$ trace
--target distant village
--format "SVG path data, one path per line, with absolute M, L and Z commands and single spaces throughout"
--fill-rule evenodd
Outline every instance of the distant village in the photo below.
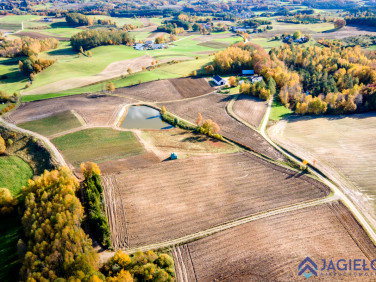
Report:
M 168 48 L 168 44 L 162 44 L 164 43 L 158 44 L 154 43 L 154 42 L 150 40 L 143 43 L 137 43 L 133 46 L 135 50 L 153 50 L 162 49 L 166 49 Z

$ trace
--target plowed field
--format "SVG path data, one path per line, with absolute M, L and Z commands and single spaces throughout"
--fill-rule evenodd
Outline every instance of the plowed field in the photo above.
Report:
M 233 109 L 234 113 L 247 122 L 257 128 L 260 124 L 264 116 L 267 109 L 267 102 L 257 98 L 247 95 L 240 95 L 234 104 Z
M 360 277 L 344 277 L 338 276 L 338 272 L 352 274 L 357 271 L 337 271 L 337 276 L 331 277 L 324 275 L 334 271 L 320 271 L 323 265 L 322 259 L 326 259 L 328 264 L 331 258 L 334 262 L 340 259 L 360 259 L 363 263 L 363 258 L 370 267 L 370 261 L 376 258 L 376 248 L 348 210 L 341 204 L 337 202 L 329 204 L 308 208 L 259 220 L 217 233 L 213 235 L 185 245 L 174 248 L 173 253 L 178 281 L 184 282 L 201 281 L 300 281 L 305 278 L 298 275 L 298 266 L 308 255 L 318 266 L 318 278 L 334 281 L 342 280 L 353 281 Z M 374 281 L 374 276 L 367 277 L 363 275 L 359 281 Z
M 101 126 L 110 124 L 115 121 L 118 112 L 123 105 L 130 101 L 122 97 L 106 96 L 84 95 L 75 95 L 73 96 L 69 96 L 24 103 L 15 111 L 10 115 L 8 119 L 16 124 L 33 120 L 39 119 L 69 110 L 74 110 L 83 117 L 84 120 L 90 125 Z
M 200 79 L 188 78 L 176 78 L 178 79 L 165 80 L 161 80 L 144 83 L 135 86 L 119 88 L 115 90 L 115 93 L 131 98 L 149 102 L 154 102 L 169 101 L 178 100 L 186 98 L 190 98 L 200 96 L 211 92 L 214 90 L 205 79 L 201 78 Z
M 116 205 L 116 211 L 111 211 L 109 221 L 115 223 L 111 227 L 113 236 L 119 238 L 114 248 L 120 248 L 126 245 L 133 247 L 159 242 L 180 237 L 256 213 L 326 196 L 329 192 L 328 188 L 318 181 L 290 170 L 265 161 L 249 153 L 237 153 L 233 154 L 219 154 L 164 162 L 142 169 L 128 170 L 121 173 L 105 177 L 107 183 L 116 183 L 116 185 L 105 186 L 106 193 L 114 195 L 105 197 L 108 208 L 115 205 L 111 202 L 122 198 L 122 203 Z M 123 216 L 127 219 L 127 235 L 121 230 L 117 230 L 116 224 L 121 221 Z
M 228 114 L 226 110 L 226 106 L 233 96 L 226 96 L 215 94 L 208 95 L 187 101 L 182 101 L 162 104 L 166 106 L 167 110 L 179 116 L 192 122 L 196 121 L 198 113 L 201 113 L 204 119 L 211 119 L 219 125 L 221 129 L 219 133 L 243 145 L 248 147 L 257 152 L 276 160 L 284 160 L 285 158 L 282 154 L 269 144 L 260 134 L 237 121 Z

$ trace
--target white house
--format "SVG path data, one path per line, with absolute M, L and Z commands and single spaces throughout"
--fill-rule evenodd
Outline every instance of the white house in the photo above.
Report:
M 261 76 L 253 76 L 251 79 L 251 83 L 261 82 L 263 79 L 263 77 Z
M 143 44 L 138 43 L 134 45 L 134 49 L 137 50 L 144 50 L 144 48 Z
M 217 75 L 213 77 L 213 80 L 215 84 L 219 86 L 227 84 L 226 83 L 226 81 L 218 75 Z

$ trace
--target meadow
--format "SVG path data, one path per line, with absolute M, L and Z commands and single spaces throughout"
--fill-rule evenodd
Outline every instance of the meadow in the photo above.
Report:
M 65 111 L 48 117 L 36 120 L 26 122 L 18 124 L 19 127 L 23 128 L 39 133 L 43 135 L 48 136 L 61 132 L 74 128 L 81 126 L 80 122 L 71 111 Z
M 32 178 L 33 174 L 33 170 L 25 161 L 20 158 L 16 156 L 0 156 L 0 188 L 4 187 L 9 189 L 13 196 L 19 195 L 23 186 L 26 186 L 28 179 Z
M 99 163 L 105 161 L 118 159 L 141 154 L 145 151 L 142 146 L 132 132 L 124 131 L 119 131 L 107 128 L 93 128 L 72 133 L 52 139 L 52 141 L 62 152 L 68 161 L 76 167 L 78 167 L 81 162 L 90 161 Z

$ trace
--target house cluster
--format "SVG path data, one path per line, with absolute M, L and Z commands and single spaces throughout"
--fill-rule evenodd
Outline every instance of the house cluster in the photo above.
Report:
M 231 29 L 233 32 L 246 32 L 247 30 L 245 28 L 241 27 L 232 26 Z
M 293 42 L 301 44 L 308 42 L 309 40 L 306 36 L 302 36 L 302 37 L 298 39 L 293 39 L 295 38 L 291 35 L 287 35 L 289 36 L 284 37 L 283 42 L 288 43 L 292 38 Z
M 167 49 L 168 47 L 168 45 L 166 44 L 156 44 L 152 42 L 154 41 L 147 41 L 143 44 L 141 43 L 137 43 L 133 46 L 135 50 L 152 50 L 163 49 Z
M 207 30 L 210 29 L 211 29 L 212 25 L 209 23 L 204 23 L 199 25 L 201 26 L 201 27 Z
M 44 22 L 52 22 L 52 19 L 47 17 L 46 17 L 41 20 Z
M 242 76 L 245 77 L 249 77 L 250 82 L 252 83 L 261 82 L 263 79 L 263 77 L 256 74 L 255 74 L 254 70 L 242 70 Z
M 248 77 L 250 82 L 253 84 L 254 83 L 261 82 L 263 79 L 263 77 L 254 73 L 254 70 L 242 70 L 242 77 Z M 222 86 L 226 84 L 226 80 L 218 75 L 215 75 L 213 78 L 213 82 L 218 86 Z M 243 80 L 238 83 L 240 84 L 244 83 L 244 80 Z

